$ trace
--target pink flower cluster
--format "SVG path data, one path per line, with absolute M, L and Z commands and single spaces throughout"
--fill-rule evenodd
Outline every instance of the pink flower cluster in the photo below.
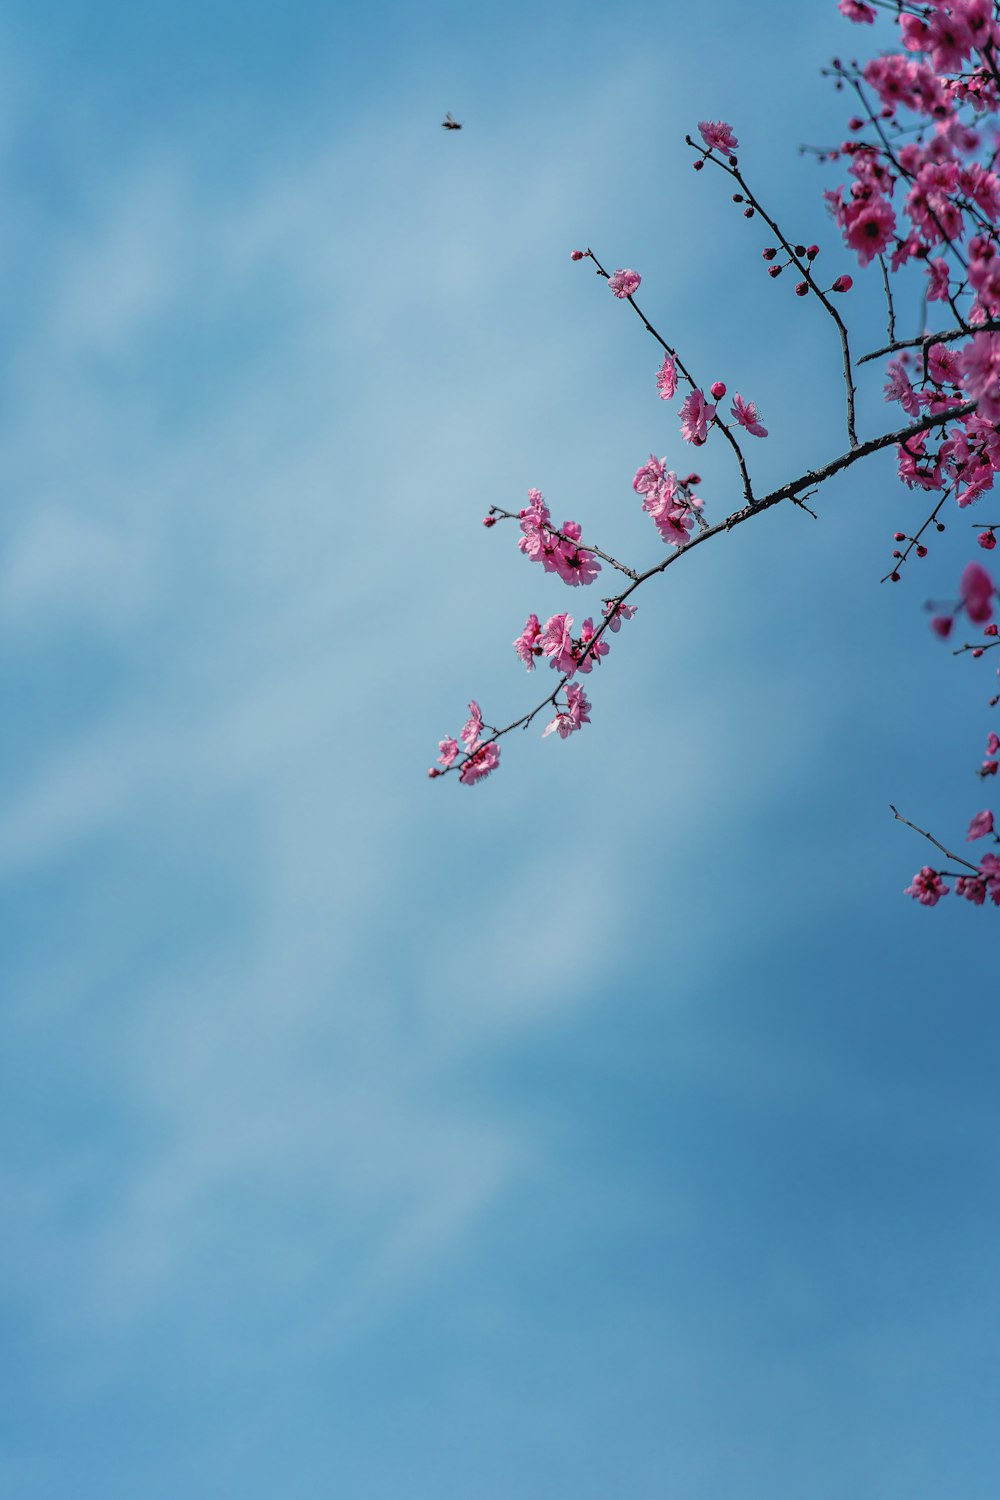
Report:
M 617 269 L 608 279 L 608 284 L 615 297 L 622 299 L 626 299 L 632 296 L 641 283 L 641 276 L 632 269 Z
M 674 547 L 683 547 L 687 541 L 697 513 L 703 507 L 703 501 L 691 493 L 690 485 L 698 480 L 696 475 L 680 482 L 675 473 L 666 469 L 665 460 L 651 455 L 648 463 L 638 469 L 633 479 L 633 489 L 643 497 L 643 508 L 650 514 L 663 540 Z
M 554 614 L 541 626 L 538 615 L 531 613 L 522 631 L 513 643 L 517 655 L 529 671 L 534 669 L 536 658 L 548 657 L 552 667 L 572 678 L 577 672 L 588 673 L 610 652 L 610 644 L 605 638 L 602 627 L 595 627 L 592 617 L 583 622 L 578 638 L 572 635 L 573 617 L 566 613 Z M 620 627 L 611 621 L 609 628 L 616 629 Z M 618 606 L 623 611 L 630 607 L 623 605 Z
M 570 587 L 591 584 L 600 572 L 600 564 L 592 552 L 581 546 L 582 528 L 575 521 L 565 521 L 559 531 L 552 526 L 550 510 L 538 489 L 529 489 L 529 506 L 519 511 L 520 526 L 523 534 L 518 544 L 521 551 L 531 560 L 540 563 L 547 572 L 556 572 Z
M 440 742 L 439 747 L 438 767 L 432 766 L 427 773 L 429 777 L 434 778 L 442 775 L 454 765 L 464 750 L 464 759 L 460 762 L 459 779 L 463 785 L 473 785 L 484 779 L 499 765 L 500 749 L 494 740 L 481 741 L 484 724 L 479 704 L 473 699 L 469 706 L 470 715 L 458 738 L 447 737 Z
M 995 905 L 1000 906 L 1000 857 L 988 853 L 981 861 L 975 874 L 957 876 L 955 883 L 955 893 L 977 906 L 983 906 L 987 898 Z M 950 893 L 951 888 L 945 885 L 942 874 L 930 866 L 924 866 L 913 878 L 911 885 L 903 893 L 911 896 L 925 906 L 934 906 L 942 898 Z
M 543 739 L 555 731 L 564 739 L 590 721 L 589 712 L 591 706 L 581 685 L 572 682 L 566 689 L 566 708 L 557 712 L 543 732 Z

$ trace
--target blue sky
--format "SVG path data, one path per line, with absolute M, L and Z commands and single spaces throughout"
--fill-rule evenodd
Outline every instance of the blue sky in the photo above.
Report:
M 11 1500 L 257 1497 L 827 1500 L 996 1493 L 997 1024 L 994 918 L 951 901 L 927 913 L 900 894 L 927 850 L 888 816 L 888 801 L 957 838 L 984 800 L 972 774 L 988 726 L 986 673 L 932 641 L 922 601 L 952 592 L 971 537 L 956 523 L 899 589 L 879 588 L 890 534 L 917 514 L 885 461 L 830 486 L 819 520 L 776 512 L 698 552 L 644 595 L 593 687 L 593 725 L 567 742 L 505 741 L 503 770 L 476 792 L 424 779 L 440 735 L 459 729 L 471 693 L 501 722 L 534 701 L 509 644 L 528 612 L 565 609 L 567 596 L 479 518 L 535 485 L 615 554 L 648 561 L 660 546 L 629 485 L 650 450 L 685 464 L 642 328 L 567 251 L 579 244 L 643 273 L 643 304 L 699 369 L 758 399 L 772 435 L 755 453 L 764 483 L 841 450 L 835 348 L 811 309 L 762 276 L 759 235 L 681 144 L 698 118 L 732 119 L 754 180 L 792 229 L 846 271 L 818 197 L 826 180 L 795 146 L 837 137 L 840 102 L 816 78 L 829 54 L 860 44 L 831 6 L 592 6 L 105 4 L 13 2 L 3 18 L 0 621 L 0 879 L 5 916 L 0 966 L 0 1491 Z M 698 455 L 710 513 L 734 504 L 726 453 Z M 875 376 L 861 405 L 866 432 L 886 420 Z M 875 300 L 860 286 L 850 311 L 862 326 Z M 461 136 L 438 129 L 445 108 L 466 122 Z

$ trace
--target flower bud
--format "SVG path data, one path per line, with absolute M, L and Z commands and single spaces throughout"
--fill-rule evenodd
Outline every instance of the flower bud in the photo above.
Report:
M 693 169 L 697 171 L 701 171 L 703 169 L 704 163 L 703 159 L 698 159 L 692 163 Z
M 853 285 L 853 280 L 851 276 L 845 274 L 837 277 L 831 288 L 832 292 L 845 293 L 850 290 Z
M 489 528 L 496 524 L 497 518 L 488 514 L 483 520 L 482 523 L 484 527 Z
M 753 217 L 755 212 L 754 208 L 752 206 L 748 206 L 748 207 L 744 209 L 744 217 L 748 219 Z
M 711 395 L 715 401 L 721 401 L 726 394 L 727 387 L 723 381 L 717 381 L 710 386 Z
M 800 297 L 803 297 L 807 295 L 809 290 L 808 284 L 804 281 L 800 281 L 795 288 L 795 294 Z
M 900 581 L 900 575 L 898 571 L 893 571 L 890 575 L 890 580 L 894 582 Z
M 916 547 L 916 555 L 920 558 L 926 557 L 928 553 L 927 547 L 919 543 Z
M 848 120 L 848 127 L 853 133 L 863 128 L 865 122 L 861 117 L 853 116 Z
M 794 248 L 796 256 L 803 257 L 807 254 L 807 250 L 805 246 L 797 244 Z
M 818 255 L 820 253 L 819 246 L 814 244 L 807 247 L 806 254 L 807 258 L 811 263 Z
M 904 533 L 898 531 L 893 534 L 893 540 L 897 542 L 903 541 L 907 538 Z
M 771 265 L 768 273 L 770 277 L 775 278 L 781 274 L 782 268 L 780 265 Z
M 574 261 L 578 261 L 586 257 L 586 252 L 579 250 L 572 250 L 570 258 Z
M 685 488 L 690 488 L 699 485 L 701 482 L 701 477 L 699 474 L 691 472 L 682 482 Z
M 936 616 L 931 621 L 931 629 L 942 639 L 946 639 L 951 633 L 953 626 L 953 618 L 945 616 Z
M 980 547 L 986 550 L 991 550 L 995 548 L 996 544 L 996 537 L 992 529 L 980 533 L 977 539 Z
M 778 252 L 775 247 L 766 247 L 762 253 L 762 258 L 766 261 L 773 261 L 776 257 Z

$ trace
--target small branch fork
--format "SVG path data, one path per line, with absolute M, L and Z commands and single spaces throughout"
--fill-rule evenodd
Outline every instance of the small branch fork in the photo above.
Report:
M 913 348 L 922 348 L 925 354 L 934 344 L 951 342 L 968 337 L 970 329 L 966 328 L 955 328 L 939 332 L 927 333 L 915 338 L 904 340 L 896 340 L 879 349 L 870 352 L 860 357 L 857 364 L 863 364 L 890 354 Z M 1000 320 L 992 319 L 976 325 L 972 331 L 976 333 L 1000 331 Z
M 671 358 L 684 379 L 692 390 L 704 390 L 694 378 L 677 353 L 676 349 L 668 343 L 649 321 L 630 294 L 627 299 L 647 330 Z M 739 466 L 745 499 L 752 503 L 753 495 L 751 481 L 742 450 L 738 441 L 726 423 L 716 416 L 712 424 L 722 432 L 733 450 Z M 599 275 L 609 280 L 609 273 L 590 249 L 585 253 L 593 262 Z
M 796 254 L 794 247 L 751 190 L 739 167 L 735 155 L 726 159 L 698 145 L 690 136 L 685 136 L 686 143 L 701 153 L 704 158 L 720 168 L 738 184 L 748 204 L 765 222 L 779 241 L 791 262 L 837 326 L 841 344 L 846 400 L 846 416 L 848 439 L 852 449 L 858 445 L 855 408 L 856 398 L 848 331 L 841 315 L 814 277 L 810 263 Z
M 893 804 L 889 804 L 890 808 L 896 819 L 926 839 L 948 858 L 963 866 L 977 876 L 981 875 L 978 867 L 951 851 L 927 831 L 919 827 L 901 815 Z M 954 872 L 941 872 L 947 875 Z
M 634 581 L 639 576 L 635 571 L 617 560 L 601 549 L 583 541 L 576 541 L 546 522 L 544 529 L 552 536 L 583 552 L 589 552 Z M 520 520 L 520 515 L 496 505 L 491 504 L 487 515 L 500 519 Z
M 874 453 L 905 442 L 916 435 L 964 417 L 976 409 L 976 402 L 970 400 L 945 411 L 927 415 L 905 427 L 858 444 L 819 468 L 810 470 L 760 498 L 749 502 L 720 521 L 693 535 L 686 544 L 643 572 L 635 573 L 594 548 L 584 548 L 603 558 L 632 580 L 623 593 L 613 598 L 615 603 L 622 604 L 647 581 L 662 573 L 711 537 L 730 531 L 754 517 L 786 500 L 801 504 L 800 495 L 812 492 L 829 479 Z M 519 728 L 526 729 L 547 705 L 556 706 L 558 696 L 575 674 L 562 674 L 554 689 L 528 712 L 502 728 L 488 726 L 491 735 L 482 744 L 490 743 Z M 597 629 L 578 661 L 576 670 L 594 651 L 614 616 L 613 610 Z M 469 757 L 442 771 L 442 776 L 461 769 Z M 516 518 L 515 513 L 491 506 L 491 513 Z

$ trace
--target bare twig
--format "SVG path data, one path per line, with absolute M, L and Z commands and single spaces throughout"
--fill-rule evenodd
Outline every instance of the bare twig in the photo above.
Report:
M 900 814 L 894 805 L 890 804 L 890 809 L 893 813 L 895 818 L 928 840 L 948 858 L 963 866 L 977 875 L 980 873 L 979 868 L 947 848 L 930 833 L 914 824 Z

